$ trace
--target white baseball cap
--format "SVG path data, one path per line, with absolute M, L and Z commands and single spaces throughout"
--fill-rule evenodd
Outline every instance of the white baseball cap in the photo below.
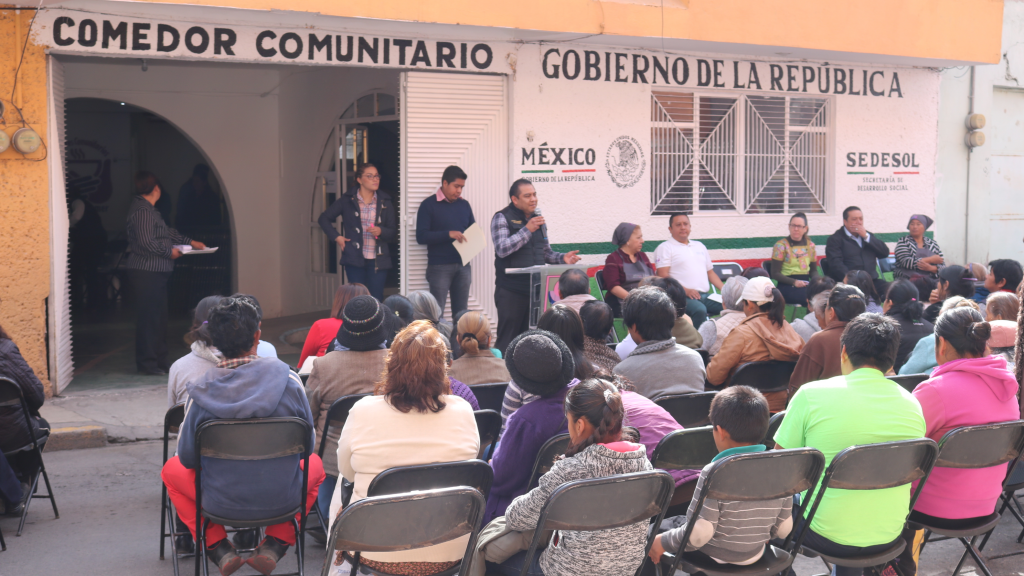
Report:
M 760 306 L 774 301 L 773 290 L 775 287 L 771 280 L 766 277 L 756 277 L 749 280 L 747 284 L 745 285 L 737 304 L 744 300 L 756 303 L 759 307 Z

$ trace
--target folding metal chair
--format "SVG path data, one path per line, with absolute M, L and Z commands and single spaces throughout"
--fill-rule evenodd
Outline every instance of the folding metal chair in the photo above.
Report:
M 493 470 L 486 462 L 479 460 L 461 461 L 397 467 L 386 469 L 373 478 L 367 489 L 367 497 L 384 496 L 419 491 L 465 486 L 476 489 L 487 499 L 493 480 Z
M 480 437 L 480 450 L 478 454 L 478 458 L 487 462 L 491 457 L 500 433 L 502 423 L 500 413 L 489 409 L 484 410 L 475 410 L 474 414 Z
M 986 468 L 1010 462 L 1008 469 L 1012 470 L 1020 458 L 1024 445 L 1024 420 L 1003 423 L 957 428 L 945 434 L 938 444 L 938 454 L 934 467 L 964 469 L 975 469 Z M 953 573 L 957 576 L 969 554 L 985 576 L 992 575 L 975 543 L 980 537 L 990 535 L 1000 522 L 1001 513 L 994 513 L 972 524 L 955 529 L 942 528 L 916 518 L 912 512 L 909 519 L 909 528 L 926 530 L 921 552 L 927 544 L 932 533 L 960 540 L 965 549 Z M 1003 489 L 1008 485 L 1009 473 L 1004 480 Z
M 304 576 L 304 529 L 307 516 L 307 491 L 313 430 L 309 423 L 298 417 L 276 418 L 234 419 L 212 420 L 203 423 L 196 432 L 195 451 L 200 459 L 200 465 L 195 470 L 196 514 L 196 559 L 195 574 L 208 576 L 208 566 L 206 560 L 206 527 L 212 522 L 237 528 L 256 528 L 290 522 L 295 530 L 297 540 L 295 548 L 298 571 L 278 576 Z M 275 459 L 293 455 L 301 455 L 302 469 L 299 502 L 280 514 L 258 519 L 234 519 L 216 515 L 202 508 L 202 459 L 212 459 L 242 461 L 255 461 Z
M 710 359 L 710 354 L 707 350 L 701 349 L 696 350 L 701 357 L 705 367 L 706 368 L 710 362 L 711 358 Z
M 674 489 L 674 480 L 669 474 L 661 470 L 649 471 L 576 481 L 563 484 L 552 493 L 540 513 L 536 529 L 525 557 L 521 576 L 525 576 L 545 532 L 551 530 L 574 531 L 594 531 L 611 529 L 649 521 L 652 517 L 656 518 L 654 525 L 659 527 Z M 651 529 L 644 551 L 645 560 L 656 533 Z M 635 572 L 639 576 L 644 564 L 643 559 Z
M 481 409 L 494 410 L 500 414 L 502 407 L 508 382 L 471 385 L 470 388 L 476 397 L 479 405 Z
M 887 376 L 886 378 L 896 383 L 909 392 L 913 392 L 917 385 L 931 377 L 930 374 L 913 374 L 909 375 L 899 375 Z
M 713 262 L 713 270 L 724 283 L 729 277 L 738 276 L 742 275 L 743 268 L 741 265 L 735 262 Z
M 797 362 L 771 360 L 771 361 L 750 362 L 741 364 L 728 382 L 728 386 L 739 385 L 745 385 L 758 390 L 763 393 L 779 392 L 788 390 L 789 381 Z
M 656 447 L 652 455 L 651 462 L 656 469 L 665 470 L 700 470 L 714 459 L 719 452 L 715 444 L 711 425 L 674 431 L 663 437 Z M 689 499 L 670 506 L 666 513 L 668 517 L 683 515 L 688 511 Z
M 27 430 L 28 436 L 32 438 L 30 443 L 18 448 L 3 452 L 6 457 L 21 453 L 34 453 L 39 464 L 38 469 L 33 472 L 29 483 L 29 493 L 22 512 L 16 536 L 20 537 L 23 531 L 30 505 L 33 499 L 49 499 L 53 508 L 55 519 L 60 517 L 55 500 L 53 490 L 48 477 L 42 455 L 42 449 L 48 439 L 49 433 L 41 438 L 37 438 L 31 428 L 30 422 L 32 417 L 27 403 L 24 398 L 20 387 L 11 379 L 0 376 L 0 407 L 10 407 L 15 409 L 20 406 Z M 47 494 L 36 494 L 40 475 L 42 477 L 47 487 Z
M 470 536 L 463 560 L 456 566 L 437 575 L 442 576 L 467 575 L 475 548 L 485 510 L 485 499 L 479 491 L 469 487 L 462 486 L 417 492 L 365 498 L 345 507 L 332 526 L 321 576 L 329 576 L 336 551 L 341 551 L 352 566 L 351 576 L 356 576 L 359 569 L 361 553 L 403 551 L 441 544 L 466 535 Z M 387 575 L 371 569 L 374 574 Z
M 795 449 L 734 455 L 715 462 L 708 471 L 702 488 L 697 497 L 694 518 L 698 515 L 708 497 L 724 501 L 753 501 L 786 498 L 815 487 L 825 465 L 825 455 L 812 448 Z M 695 523 L 688 521 L 680 548 L 673 553 L 663 555 L 662 565 L 658 565 L 658 574 L 673 575 L 678 565 L 689 574 L 702 573 L 712 576 L 764 576 L 781 573 L 790 567 L 796 554 L 786 551 L 796 532 L 791 530 L 780 549 L 768 543 L 759 561 L 749 565 L 722 564 L 699 552 L 684 552 Z M 800 515 L 806 506 L 806 500 L 799 510 Z M 663 565 L 667 560 L 668 568 L 662 572 Z
M 332 427 L 337 429 L 337 434 L 332 438 L 336 443 L 350 411 L 354 404 L 370 394 L 366 393 L 343 396 L 334 401 L 328 409 L 325 419 L 324 428 L 321 432 L 317 453 L 322 461 L 329 432 Z M 314 507 L 320 526 L 326 535 L 328 528 L 327 519 L 321 517 L 318 507 Z M 343 504 L 347 505 L 348 501 L 346 496 L 350 496 L 350 492 L 346 493 L 343 489 Z M 345 479 L 339 478 L 338 482 L 344 483 Z
M 708 392 L 672 395 L 659 397 L 654 402 L 667 411 L 679 425 L 685 428 L 691 428 L 709 425 L 709 413 L 711 404 L 717 392 Z
M 166 484 L 161 483 L 162 487 L 161 500 L 161 523 L 160 556 L 161 561 L 165 558 L 165 541 L 170 538 L 171 551 L 174 571 L 175 576 L 179 575 L 179 568 L 178 564 L 179 558 L 176 541 L 176 537 L 182 534 L 187 534 L 191 537 L 191 532 L 175 532 L 175 522 L 176 514 L 173 505 L 168 496 Z M 165 413 L 163 441 L 163 465 L 169 460 L 169 438 L 172 431 L 177 432 L 184 418 L 184 403 L 172 407 Z M 179 557 L 187 557 L 193 554 L 184 554 Z
M 1024 462 L 1018 461 L 1017 465 L 1009 470 L 1000 499 L 1004 503 L 999 510 L 1000 517 L 1008 509 L 1014 518 L 1021 526 L 1022 530 L 1017 539 L 1018 544 L 1024 541 L 1024 518 L 1022 515 L 1024 508 L 1021 504 L 1015 493 L 1024 488 Z M 987 534 L 979 546 L 979 550 L 983 550 L 991 534 Z M 1024 554 L 1024 552 L 1016 552 L 1002 555 L 996 557 L 1003 557 Z
M 541 476 L 550 470 L 558 456 L 565 453 L 570 443 L 570 437 L 568 433 L 563 433 L 553 437 L 544 443 L 539 451 L 534 463 L 528 486 L 529 489 L 536 487 Z
M 762 443 L 766 446 L 767 449 L 771 450 L 775 448 L 774 436 L 782 425 L 786 411 L 782 411 L 771 416 L 765 438 Z
M 830 570 L 832 564 L 856 569 L 887 565 L 904 551 L 905 542 L 899 538 L 894 545 L 881 552 L 841 558 L 824 554 L 801 542 L 810 527 L 815 513 L 828 489 L 859 490 L 877 490 L 906 485 L 921 480 L 911 496 L 907 515 L 908 517 L 935 462 L 938 451 L 938 445 L 930 438 L 919 439 L 855 446 L 845 449 L 835 456 L 825 473 L 806 518 L 805 527 L 794 546 L 793 550 L 801 550 L 820 557 Z M 807 498 L 812 499 L 812 493 L 808 491 Z

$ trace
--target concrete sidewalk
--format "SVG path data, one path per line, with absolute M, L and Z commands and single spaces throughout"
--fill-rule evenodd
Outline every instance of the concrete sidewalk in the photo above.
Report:
M 163 419 L 167 409 L 167 388 L 166 383 L 109 390 L 88 390 L 48 399 L 39 412 L 51 424 L 52 434 L 45 449 L 49 452 L 66 449 L 99 447 L 107 444 L 162 439 L 163 429 Z

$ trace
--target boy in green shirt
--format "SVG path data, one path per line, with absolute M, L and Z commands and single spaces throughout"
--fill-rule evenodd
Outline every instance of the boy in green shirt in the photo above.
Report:
M 841 338 L 842 376 L 806 384 L 791 399 L 782 425 L 774 438 L 778 448 L 814 447 L 826 456 L 826 467 L 838 453 L 851 446 L 920 438 L 925 435 L 925 423 L 920 405 L 912 395 L 884 376 L 894 363 L 900 340 L 899 325 L 890 318 L 876 314 L 862 314 L 848 324 Z M 851 556 L 881 552 L 892 546 L 900 536 L 908 513 L 911 487 L 906 485 L 888 489 L 868 491 L 830 490 L 826 491 L 803 543 L 811 548 L 836 557 Z M 860 576 L 862 569 L 836 566 L 836 576 Z

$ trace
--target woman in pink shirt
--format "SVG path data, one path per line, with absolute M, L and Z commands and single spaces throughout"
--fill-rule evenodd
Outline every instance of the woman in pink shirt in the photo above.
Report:
M 921 404 L 926 423 L 926 435 L 938 442 L 947 432 L 960 427 L 1019 420 L 1020 410 L 1017 399 L 1018 384 L 1002 356 L 986 356 L 986 345 L 991 333 L 991 327 L 977 310 L 967 307 L 948 309 L 935 321 L 936 359 L 939 365 L 930 378 L 917 386 L 913 394 Z M 955 529 L 993 514 L 1007 469 L 1005 465 L 981 469 L 934 468 L 929 476 L 910 518 L 925 521 L 929 524 Z M 900 568 L 905 576 L 911 576 L 917 572 L 912 556 L 913 531 L 904 531 L 904 537 L 909 545 L 900 559 Z

